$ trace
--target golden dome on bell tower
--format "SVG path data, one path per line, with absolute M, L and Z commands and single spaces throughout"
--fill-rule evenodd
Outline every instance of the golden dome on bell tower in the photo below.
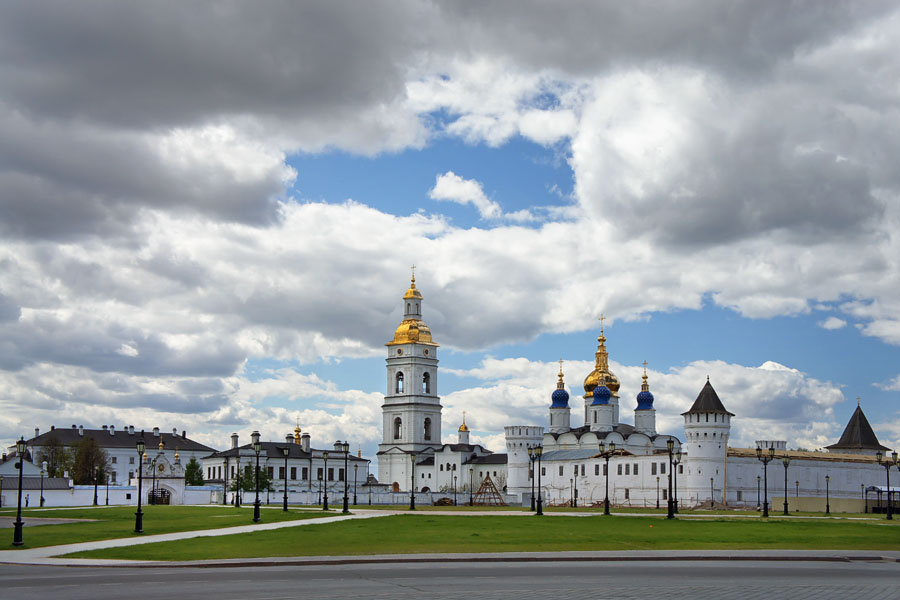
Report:
M 421 304 L 423 297 L 420 291 L 416 288 L 414 272 L 415 266 L 412 266 L 413 272 L 409 288 L 403 296 L 404 304 L 404 319 L 397 328 L 392 341 L 388 342 L 386 346 L 391 346 L 412 343 L 437 346 L 433 341 L 430 329 L 421 318 Z
M 585 398 L 591 397 L 595 388 L 600 385 L 604 385 L 610 390 L 612 397 L 619 398 L 618 391 L 620 387 L 620 383 L 617 377 L 610 371 L 608 363 L 608 352 L 605 345 L 606 339 L 602 323 L 606 318 L 601 314 L 601 331 L 598 337 L 598 348 L 595 354 L 595 368 L 586 378 L 584 382 Z

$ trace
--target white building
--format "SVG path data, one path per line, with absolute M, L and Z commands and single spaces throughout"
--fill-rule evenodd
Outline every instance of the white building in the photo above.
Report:
M 505 427 L 509 464 L 509 492 L 528 502 L 534 482 L 527 448 L 542 446 L 540 485 L 543 497 L 548 504 L 570 504 L 576 496 L 580 506 L 599 505 L 608 492 L 612 504 L 638 506 L 664 506 L 668 496 L 668 479 L 672 471 L 667 443 L 673 441 L 675 459 L 679 457 L 673 484 L 679 506 L 716 505 L 726 502 L 729 506 L 754 508 L 768 497 L 772 510 L 783 510 L 786 495 L 790 510 L 825 510 L 826 502 L 833 511 L 860 511 L 877 503 L 885 489 L 885 468 L 876 462 L 876 452 L 888 453 L 889 449 L 881 446 L 858 405 L 839 442 L 820 452 L 788 450 L 786 441 L 759 441 L 756 445 L 766 451 L 775 448 L 774 458 L 766 469 L 757 456 L 756 448 L 730 448 L 731 417 L 708 379 L 684 419 L 684 444 L 675 437 L 656 433 L 654 401 L 645 371 L 641 391 L 636 395 L 635 424 L 631 425 L 619 422 L 619 381 L 609 369 L 605 337 L 601 328 L 594 369 L 584 381 L 584 422 L 572 428 L 568 393 L 565 389 L 562 370 L 549 407 L 549 428 L 545 433 L 540 425 Z M 600 442 L 607 451 L 614 442 L 616 453 L 604 457 L 600 452 Z M 900 499 L 897 487 L 891 487 L 896 501 Z
M 180 433 L 174 428 L 171 433 L 163 432 L 157 427 L 148 432 L 135 430 L 134 426 L 128 426 L 118 431 L 114 425 L 105 425 L 100 429 L 86 429 L 82 426 L 71 425 L 71 428 L 57 428 L 52 425 L 50 430 L 42 433 L 35 428 L 35 436 L 27 441 L 29 452 L 39 459 L 49 440 L 53 439 L 60 445 L 72 449 L 85 439 L 91 438 L 108 454 L 110 485 L 129 485 L 129 481 L 136 476 L 138 463 L 136 446 L 138 439 L 143 437 L 146 448 L 145 453 L 152 453 L 152 460 L 159 456 L 167 457 L 168 462 L 173 462 L 176 451 L 185 465 L 193 457 L 199 461 L 216 450 L 187 437 L 185 430 Z
M 438 345 L 433 340 L 430 330 L 422 319 L 422 293 L 416 288 L 414 275 L 409 288 L 403 296 L 403 318 L 387 348 L 387 392 L 383 406 L 383 438 L 378 451 L 378 480 L 396 491 L 408 491 L 412 484 L 417 492 L 441 492 L 477 490 L 488 475 L 501 491 L 507 480 L 506 455 L 493 453 L 479 445 L 469 443 L 469 430 L 464 419 L 458 431 L 458 443 L 442 444 L 440 399 L 438 395 Z

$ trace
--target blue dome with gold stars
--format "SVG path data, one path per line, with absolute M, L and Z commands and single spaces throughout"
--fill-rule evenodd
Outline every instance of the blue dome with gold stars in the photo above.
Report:
M 564 389 L 557 389 L 551 394 L 552 401 L 551 408 L 568 408 L 568 404 L 569 396 L 568 392 Z
M 642 391 L 637 394 L 637 400 L 638 404 L 636 410 L 646 410 L 653 409 L 654 395 L 649 391 Z
M 600 385 L 595 387 L 593 391 L 593 400 L 592 405 L 604 405 L 609 404 L 611 393 L 610 389 L 604 385 Z

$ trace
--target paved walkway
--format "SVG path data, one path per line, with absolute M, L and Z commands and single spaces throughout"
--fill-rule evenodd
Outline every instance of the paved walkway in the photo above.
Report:
M 256 531 L 264 531 L 357 519 L 364 519 L 411 513 L 407 510 L 377 510 L 357 509 L 351 514 L 301 520 L 227 527 L 215 529 L 140 536 L 17 550 L 0 550 L 0 563 L 67 566 L 146 567 L 215 567 L 391 563 L 402 562 L 524 562 L 553 560 L 572 561 L 606 561 L 741 560 L 802 561 L 881 561 L 900 562 L 900 551 L 788 550 L 736 550 L 544 552 L 472 553 L 442 554 L 274 557 L 167 562 L 108 559 L 62 558 L 61 555 L 85 551 L 205 537 L 224 536 Z M 434 511 L 428 510 L 416 514 L 478 517 L 483 516 L 533 516 L 529 511 Z M 598 517 L 597 512 L 550 512 L 544 516 Z M 652 516 L 635 513 L 617 513 L 617 516 Z M 719 517 L 723 515 L 689 515 L 698 518 Z

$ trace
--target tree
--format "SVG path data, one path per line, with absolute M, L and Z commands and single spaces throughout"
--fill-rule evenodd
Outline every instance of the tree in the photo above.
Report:
M 47 477 L 62 477 L 68 471 L 72 470 L 74 454 L 72 450 L 63 445 L 55 436 L 51 436 L 46 441 L 43 446 L 37 454 L 37 461 L 36 466 L 40 467 L 45 460 L 48 464 L 47 471 Z
M 185 467 L 185 481 L 186 485 L 197 486 L 203 485 L 204 481 L 202 473 L 202 467 L 193 455 Z
M 92 437 L 86 437 L 75 446 L 72 473 L 74 484 L 86 485 L 93 484 L 95 480 L 99 482 L 104 481 L 108 470 L 108 455 L 97 443 Z
M 254 472 L 255 465 L 245 465 L 240 480 L 240 489 L 246 492 L 254 492 L 256 489 L 256 482 Z M 259 467 L 259 488 L 260 492 L 271 489 L 271 483 L 267 472 L 264 467 Z M 237 481 L 235 477 L 232 481 L 230 488 L 232 491 L 237 490 Z

